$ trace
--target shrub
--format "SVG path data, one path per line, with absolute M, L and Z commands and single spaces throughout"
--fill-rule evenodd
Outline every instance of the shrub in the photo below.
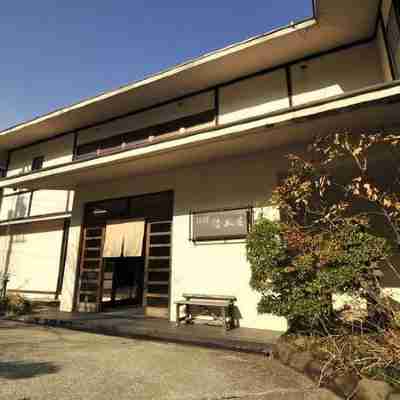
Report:
M 304 338 L 299 342 L 298 337 L 294 336 L 290 336 L 285 339 L 297 347 L 299 351 L 310 351 L 316 359 L 320 360 L 324 365 L 319 380 L 320 384 L 328 384 L 333 381 L 336 377 L 343 376 L 356 376 L 360 378 L 365 377 L 385 381 L 399 389 L 400 389 L 400 331 L 395 329 L 389 329 L 382 333 L 363 335 L 348 334 L 332 335 L 325 337 L 312 337 Z M 300 347 L 296 344 L 301 342 Z
M 309 157 L 305 158 L 295 154 L 288 155 L 289 167 L 287 176 L 273 192 L 269 205 L 279 208 L 283 222 L 277 223 L 259 218 L 248 237 L 247 252 L 252 271 L 251 286 L 262 294 L 258 307 L 259 312 L 268 312 L 287 317 L 291 329 L 305 329 L 326 328 L 336 322 L 332 304 L 332 294 L 345 294 L 366 300 L 368 321 L 376 328 L 384 328 L 393 322 L 393 313 L 380 289 L 379 278 L 382 274 L 380 270 L 383 263 L 395 267 L 390 261 L 394 247 L 400 247 L 400 179 L 398 173 L 398 158 L 400 154 L 400 136 L 379 134 L 354 134 L 345 133 L 330 135 L 316 139 L 309 149 Z M 380 159 L 384 154 L 385 168 L 376 168 L 376 155 Z M 386 237 L 379 238 L 378 230 Z
M 287 318 L 291 331 L 312 331 L 324 329 L 325 334 L 336 320 L 332 302 L 332 294 L 346 294 L 377 301 L 377 284 L 376 271 L 379 265 L 389 254 L 390 248 L 386 240 L 375 236 L 369 233 L 366 226 L 351 220 L 346 221 L 330 231 L 314 232 L 277 222 L 272 222 L 261 216 L 255 223 L 247 239 L 247 255 L 252 271 L 250 286 L 262 295 L 258 307 L 259 313 L 272 313 Z
M 2 297 L 0 300 L 0 315 L 5 313 L 7 312 L 8 302 L 8 298 L 6 297 Z
M 6 296 L 5 303 L 6 309 L 8 314 L 9 313 L 15 315 L 20 315 L 29 313 L 32 309 L 32 305 L 31 301 L 18 294 L 11 294 Z

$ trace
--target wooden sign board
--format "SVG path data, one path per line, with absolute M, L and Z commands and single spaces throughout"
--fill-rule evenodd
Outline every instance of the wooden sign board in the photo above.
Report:
M 198 241 L 225 240 L 245 238 L 248 234 L 251 221 L 251 209 L 245 208 L 246 209 L 225 210 L 219 211 L 199 212 L 193 213 L 192 241 Z

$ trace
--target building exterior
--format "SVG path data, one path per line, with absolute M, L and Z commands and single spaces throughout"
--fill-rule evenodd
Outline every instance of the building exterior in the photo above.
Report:
M 249 287 L 250 271 L 245 252 L 244 234 L 256 213 L 263 212 L 271 218 L 279 218 L 279 212 L 263 207 L 274 186 L 287 167 L 286 153 L 303 150 L 314 136 L 341 130 L 363 131 L 392 130 L 400 125 L 400 11 L 397 2 L 373 0 L 315 0 L 313 17 L 187 62 L 136 83 L 53 112 L 0 133 L 0 150 L 6 154 L 7 169 L 0 183 L 3 194 L 0 212 L 0 268 L 10 275 L 9 291 L 17 291 L 29 296 L 59 299 L 61 310 L 99 311 L 105 304 L 131 300 L 145 308 L 147 314 L 176 320 L 174 303 L 184 292 L 233 295 L 237 297 L 237 316 L 242 327 L 286 330 L 286 320 L 272 315 L 257 315 L 258 295 Z M 398 284 L 393 277 L 387 277 L 386 285 L 396 293 Z M 126 284 L 115 289 L 115 279 Z M 132 277 L 124 276 L 132 269 Z

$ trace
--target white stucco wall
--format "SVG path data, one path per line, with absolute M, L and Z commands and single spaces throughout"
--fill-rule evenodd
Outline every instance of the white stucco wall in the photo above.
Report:
M 18 150 L 13 151 L 11 154 L 7 176 L 16 176 L 21 173 L 29 172 L 34 158 L 40 156 L 44 156 L 43 168 L 54 166 L 72 161 L 73 151 L 73 134 L 69 134 L 53 140 L 44 142 Z M 70 212 L 72 207 L 73 195 L 73 191 L 54 191 L 40 190 L 34 192 L 33 196 L 30 216 L 35 216 L 55 213 Z M 18 194 L 18 190 L 6 188 L 3 194 L 17 194 L 14 196 L 8 196 L 3 198 L 0 210 L 0 220 L 7 220 L 13 218 L 20 218 L 28 216 L 28 212 L 30 193 L 24 194 Z
M 74 194 L 73 191 L 49 190 L 40 190 L 34 192 L 33 195 L 31 212 L 30 216 L 34 216 L 55 213 L 60 213 L 64 212 L 67 213 L 72 211 L 72 207 L 73 199 Z
M 331 53 L 295 64 L 290 68 L 294 106 L 339 95 L 347 92 L 390 80 L 388 73 L 388 61 L 382 52 L 381 43 L 377 40 L 363 45 Z M 285 68 L 282 68 L 265 74 L 242 80 L 236 83 L 224 86 L 219 89 L 220 112 L 219 117 L 220 123 L 229 123 L 238 120 L 257 116 L 289 107 L 288 88 Z
M 259 296 L 249 286 L 250 268 L 247 262 L 244 242 L 220 242 L 195 244 L 189 241 L 190 215 L 192 211 L 237 207 L 252 205 L 259 211 L 261 207 L 269 197 L 272 189 L 276 185 L 278 176 L 286 171 L 287 164 L 284 157 L 287 153 L 301 150 L 294 148 L 284 148 L 240 158 L 228 159 L 148 176 L 135 176 L 133 170 L 131 178 L 119 181 L 112 181 L 102 184 L 94 185 L 89 189 L 84 188 L 77 190 L 70 231 L 61 307 L 65 311 L 71 311 L 76 277 L 81 222 L 83 217 L 83 207 L 86 202 L 172 190 L 174 191 L 173 234 L 172 238 L 171 319 L 175 319 L 174 301 L 181 298 L 183 292 L 199 292 L 211 294 L 227 294 L 237 296 L 237 305 L 241 316 L 240 325 L 246 327 L 284 331 L 287 327 L 285 319 L 270 315 L 258 315 L 256 309 Z M 384 283 L 391 291 L 394 297 L 399 297 L 400 289 L 399 278 L 387 276 Z M 266 209 L 267 215 L 276 218 L 276 211 Z M 343 299 L 338 298 L 338 307 Z
M 64 220 L 43 222 L 21 223 L 14 225 L 4 225 L 0 227 L 0 274 L 6 271 L 11 275 L 7 288 L 11 290 L 50 292 L 56 292 L 59 270 Z M 0 221 L 58 213 L 66 213 L 72 210 L 73 197 L 74 193 L 70 191 L 52 191 L 42 190 L 33 192 L 30 216 L 28 214 L 31 192 L 21 193 L 12 189 L 6 189 L 5 193 L 14 195 L 1 198 Z M 29 170 L 34 157 L 44 155 L 44 167 L 65 163 L 72 160 L 73 135 L 68 135 L 58 139 L 14 151 L 11 156 L 8 176 L 16 175 Z M 33 293 L 22 293 L 29 298 L 47 298 L 54 299 L 54 295 Z
M 35 157 L 44 156 L 43 168 L 44 168 L 72 161 L 74 134 L 69 134 L 56 139 L 51 140 L 17 150 L 16 150 L 11 153 L 7 176 L 8 177 L 13 176 L 30 171 L 32 161 Z
M 63 220 L 24 224 L 12 226 L 5 226 L 0 228 L 0 272 L 8 271 L 10 279 L 7 289 L 35 291 L 55 292 L 57 287 L 63 230 Z M 27 297 L 38 297 L 38 294 L 26 294 Z
M 383 82 L 383 73 L 378 48 L 375 40 L 364 45 L 351 48 L 295 64 L 291 69 L 293 96 L 293 105 L 295 106 L 341 94 L 347 92 Z
M 21 192 L 15 195 L 3 197 L 1 205 L 0 214 L 0 220 L 6 220 L 18 218 L 23 218 L 28 216 L 29 205 L 30 197 L 30 192 L 26 193 Z
M 195 244 L 189 241 L 190 212 L 197 210 L 239 207 L 251 205 L 258 207 L 268 199 L 271 189 L 276 183 L 278 173 L 285 170 L 286 162 L 283 156 L 289 150 L 283 150 L 196 166 L 157 175 L 133 177 L 129 180 L 109 182 L 102 185 L 94 185 L 89 189 L 77 190 L 72 217 L 61 306 L 64 311 L 71 311 L 72 305 L 78 256 L 80 229 L 84 204 L 89 201 L 143 194 L 174 189 L 174 201 L 171 297 L 172 302 L 181 298 L 182 292 L 199 292 L 213 294 L 224 294 L 235 295 L 238 299 L 237 305 L 241 315 L 240 324 L 245 327 L 272 329 L 282 331 L 286 329 L 285 319 L 269 315 L 258 315 L 256 310 L 258 294 L 249 287 L 250 269 L 247 262 L 244 242 L 212 243 Z M 175 309 L 171 306 L 171 318 L 175 320 Z M 276 213 L 271 216 L 276 218 Z
M 286 72 L 283 68 L 267 74 L 243 80 L 233 84 L 223 87 L 219 90 L 220 112 L 219 119 L 220 123 L 229 123 L 238 120 L 253 117 L 275 111 L 289 107 L 288 89 L 286 79 Z
M 40 216 L 57 213 L 69 213 L 72 211 L 72 207 L 74 195 L 74 191 L 50 190 L 39 190 L 33 192 L 33 196 L 30 213 L 28 216 L 31 192 L 16 192 L 15 195 L 3 197 L 0 209 L 0 221 L 30 217 Z

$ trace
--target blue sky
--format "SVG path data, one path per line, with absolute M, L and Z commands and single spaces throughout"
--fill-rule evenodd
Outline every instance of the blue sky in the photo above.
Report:
M 1 69 L 0 130 L 97 94 L 140 79 L 163 69 L 213 50 L 307 17 L 312 15 L 311 0 L 249 0 L 245 1 L 225 0 L 179 1 L 129 0 L 57 0 L 21 1 L 16 0 L 2 4 L 0 19 Z

